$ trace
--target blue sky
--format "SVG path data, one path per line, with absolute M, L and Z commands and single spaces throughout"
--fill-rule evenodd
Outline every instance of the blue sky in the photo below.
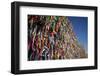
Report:
M 80 43 L 86 50 L 87 51 L 88 46 L 87 48 L 88 44 L 88 17 L 79 17 L 69 16 L 68 18 L 72 24 L 73 28 L 74 31 L 78 39 L 78 40 Z

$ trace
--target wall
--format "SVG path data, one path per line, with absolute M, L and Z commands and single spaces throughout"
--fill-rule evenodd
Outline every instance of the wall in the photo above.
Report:
M 10 73 L 10 59 L 11 47 L 10 49 L 11 45 L 11 39 L 10 35 L 11 37 L 11 31 L 10 33 L 11 27 L 11 7 L 10 5 L 12 1 L 13 3 L 13 0 L 1 0 L 0 3 L 0 76 L 14 76 L 14 75 Z M 98 6 L 98 8 L 99 14 L 100 12 L 100 0 L 21 0 L 24 1 L 37 2 L 52 3 L 67 4 L 82 5 Z M 56 76 L 54 75 L 58 76 L 62 76 L 60 75 L 67 76 L 65 75 L 70 76 L 74 76 L 72 75 L 76 76 L 74 75 L 81 76 L 79 75 L 83 76 L 90 75 L 88 76 L 92 76 L 96 75 L 94 76 L 99 76 L 100 72 L 100 68 L 98 70 L 92 70 L 78 71 L 62 72 L 49 73 L 45 73 L 35 74 L 33 75 L 36 76 L 40 76 L 38 75 L 45 76 Z M 99 68 L 100 66 L 100 59 L 98 59 L 99 61 L 98 60 Z M 98 20 L 100 20 L 100 14 L 98 16 Z M 99 36 L 98 40 L 99 38 L 98 42 L 100 42 L 100 34 Z M 98 52 L 99 54 L 98 58 L 100 58 L 100 51 Z M 31 76 L 34 74 L 27 74 L 26 75 L 26 76 L 30 75 Z M 100 29 L 100 26 L 98 26 L 98 30 L 99 29 Z M 99 23 L 98 25 L 100 24 L 100 21 Z M 99 44 L 100 46 L 100 43 L 98 43 Z M 100 32 L 100 30 L 98 31 Z M 99 48 L 98 50 L 100 50 Z M 22 74 L 21 76 L 23 76 Z

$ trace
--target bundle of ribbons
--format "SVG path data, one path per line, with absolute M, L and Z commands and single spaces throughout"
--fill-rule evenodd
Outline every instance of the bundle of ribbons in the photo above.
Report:
M 69 21 L 67 17 L 63 16 L 48 16 L 32 15 L 28 15 L 28 60 L 49 60 L 62 59 L 66 59 L 79 58 L 86 57 L 86 55 L 83 50 L 85 49 L 81 48 L 79 44 L 78 43 L 77 39 L 73 30 L 73 28 L 70 21 Z

